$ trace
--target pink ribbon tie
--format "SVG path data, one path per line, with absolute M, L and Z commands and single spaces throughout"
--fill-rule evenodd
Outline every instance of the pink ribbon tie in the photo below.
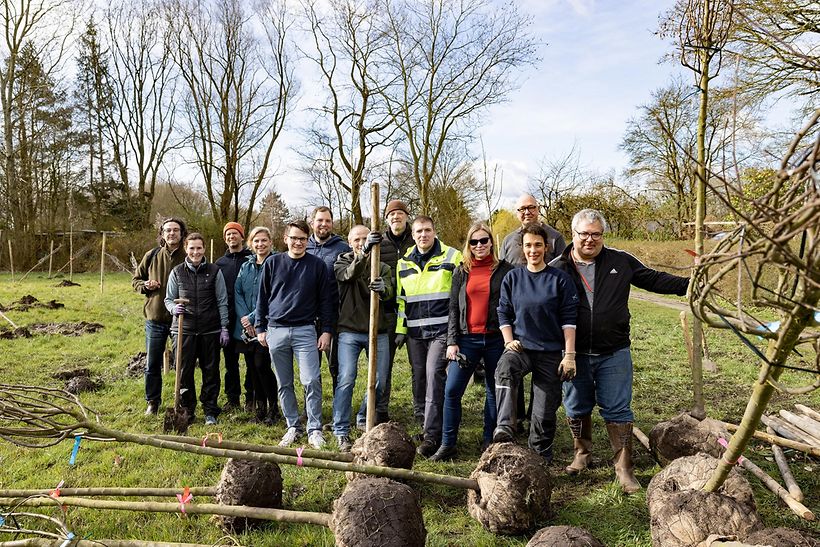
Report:
M 185 505 L 189 503 L 193 500 L 193 496 L 190 492 L 190 487 L 185 487 L 182 494 L 175 494 L 178 500 L 180 505 L 180 509 L 183 514 L 187 514 L 186 513 Z
M 304 450 L 304 447 L 300 447 L 296 449 L 297 456 L 297 460 L 296 465 L 300 467 L 304 465 L 303 464 L 302 454 Z

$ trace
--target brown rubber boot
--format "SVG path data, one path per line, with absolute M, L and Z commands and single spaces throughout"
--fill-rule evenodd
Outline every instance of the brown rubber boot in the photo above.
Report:
M 631 494 L 640 490 L 641 486 L 634 475 L 633 471 L 632 456 L 632 429 L 633 423 L 607 423 L 606 426 L 614 456 L 614 465 L 617 478 L 624 493 Z
M 565 469 L 566 473 L 570 475 L 575 475 L 588 467 L 591 462 L 592 456 L 591 452 L 593 444 L 592 441 L 592 424 L 590 415 L 585 415 L 578 418 L 573 418 L 567 417 L 567 422 L 572 434 L 574 445 L 574 459 Z

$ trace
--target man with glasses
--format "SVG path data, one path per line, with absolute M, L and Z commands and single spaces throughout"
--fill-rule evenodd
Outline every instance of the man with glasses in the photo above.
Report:
M 592 446 L 591 415 L 596 403 L 605 422 L 614 458 L 616 475 L 623 491 L 631 494 L 641 488 L 633 473 L 632 456 L 632 429 L 634 418 L 631 408 L 633 369 L 630 347 L 630 317 L 628 302 L 631 285 L 656 293 L 686 295 L 689 279 L 650 269 L 631 254 L 604 246 L 604 234 L 608 227 L 601 212 L 585 208 L 574 216 L 572 221 L 573 243 L 551 265 L 570 274 L 580 295 L 576 334 L 576 377 L 563 385 L 563 401 L 574 442 L 574 459 L 565 471 L 573 476 L 589 466 Z
M 146 345 L 145 394 L 147 402 L 146 415 L 156 415 L 160 406 L 162 390 L 162 371 L 163 355 L 170 332 L 172 320 L 171 314 L 165 309 L 164 301 L 169 274 L 174 267 L 184 262 L 186 255 L 180 244 L 187 235 L 186 225 L 182 220 L 175 218 L 168 218 L 161 223 L 157 240 L 159 245 L 148 251 L 143 257 L 132 278 L 132 286 L 136 292 L 143 294 L 146 298 L 144 306 Z
M 299 370 L 300 380 L 305 388 L 308 438 L 308 443 L 315 449 L 323 449 L 325 442 L 322 432 L 322 393 L 319 352 L 329 349 L 338 312 L 338 299 L 330 288 L 336 284 L 332 273 L 320 258 L 306 253 L 309 228 L 304 220 L 295 220 L 288 223 L 284 240 L 289 251 L 270 256 L 264 263 L 260 277 L 255 320 L 255 327 L 260 345 L 269 348 L 277 382 L 280 407 L 286 419 L 288 428 L 279 445 L 286 447 L 297 441 L 303 432 L 294 390 L 293 359 L 295 354 Z M 317 317 L 321 321 L 322 331 L 318 337 L 314 324 Z
M 522 249 L 522 231 L 524 227 L 534 224 L 540 224 L 547 232 L 549 249 L 545 258 L 547 262 L 559 256 L 567 246 L 562 234 L 550 225 L 540 221 L 539 203 L 531 194 L 523 194 L 516 203 L 516 214 L 521 223 L 521 228 L 507 235 L 503 241 L 500 251 L 500 257 L 516 266 L 525 266 L 526 262 Z

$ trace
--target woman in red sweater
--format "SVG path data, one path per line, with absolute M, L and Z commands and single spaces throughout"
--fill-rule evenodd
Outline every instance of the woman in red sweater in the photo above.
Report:
M 430 459 L 434 461 L 451 460 L 457 456 L 456 441 L 462 414 L 462 397 L 478 363 L 483 359 L 486 373 L 485 387 L 486 393 L 484 412 L 483 449 L 491 442 L 496 420 L 495 387 L 494 377 L 496 364 L 504 349 L 503 337 L 500 332 L 497 311 L 501 282 L 507 272 L 515 268 L 510 263 L 496 258 L 492 232 L 485 223 L 476 223 L 469 229 L 463 253 L 464 261 L 453 274 L 449 310 L 447 359 L 451 361 L 448 367 L 444 401 L 442 442 L 440 448 Z

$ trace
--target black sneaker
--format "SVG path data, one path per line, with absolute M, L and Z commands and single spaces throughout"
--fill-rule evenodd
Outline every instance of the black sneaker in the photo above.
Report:
M 454 460 L 457 456 L 458 451 L 455 445 L 449 446 L 441 445 L 437 451 L 430 457 L 430 461 L 449 461 Z
M 501 425 L 496 427 L 493 434 L 493 443 L 513 442 L 514 436 L 513 432 L 509 426 L 505 426 Z
M 438 443 L 430 440 L 424 440 L 417 448 L 417 453 L 425 458 L 429 458 L 435 454 L 439 447 Z
M 148 416 L 156 415 L 158 414 L 159 404 L 158 402 L 150 401 L 149 401 L 147 405 L 147 407 L 145 411 L 145 415 Z

